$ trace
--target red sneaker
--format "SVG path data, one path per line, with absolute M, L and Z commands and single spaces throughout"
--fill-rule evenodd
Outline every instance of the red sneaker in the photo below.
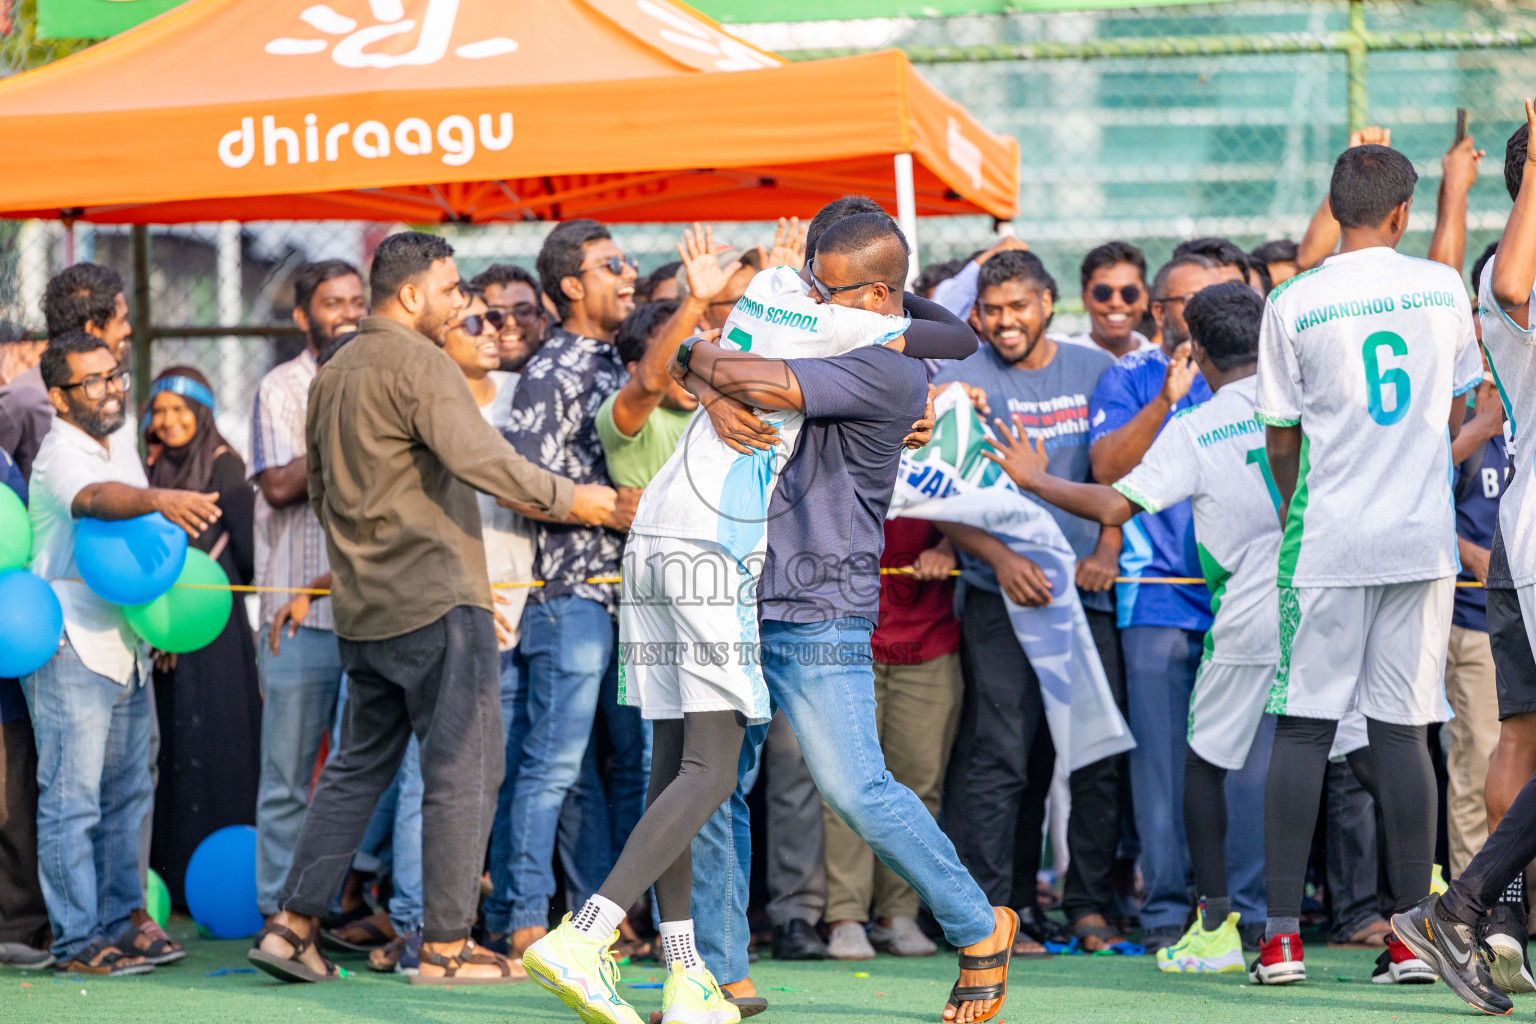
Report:
M 1259 957 L 1251 965 L 1249 971 L 1250 982 L 1254 984 L 1276 985 L 1300 982 L 1306 979 L 1302 939 L 1298 933 L 1286 933 L 1263 941 Z
M 1422 960 L 1405 944 L 1398 939 L 1395 934 L 1388 933 L 1386 949 L 1378 957 L 1372 976 L 1373 983 L 1425 984 L 1434 982 L 1437 978 L 1435 970 Z

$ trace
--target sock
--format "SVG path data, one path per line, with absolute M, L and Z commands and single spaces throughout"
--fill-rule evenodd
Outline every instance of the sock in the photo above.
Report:
M 1231 910 L 1231 899 L 1226 897 L 1221 898 L 1203 897 L 1201 904 L 1201 917 L 1202 929 L 1206 931 L 1215 931 L 1223 925 Z
M 607 942 L 627 915 L 625 909 L 600 895 L 592 895 L 572 919 L 572 923 L 576 930 L 588 938 Z
M 675 964 L 681 964 L 685 970 L 695 971 L 702 970 L 704 966 L 695 946 L 694 923 L 692 919 L 681 921 L 661 921 L 660 926 L 660 936 L 665 966 L 669 971 Z
M 1299 933 L 1299 917 L 1269 917 L 1267 921 L 1265 936 L 1266 941 L 1273 939 L 1278 936 L 1286 934 Z
M 1507 886 L 1499 898 L 1499 902 L 1515 905 L 1523 911 L 1526 903 L 1525 881 L 1523 873 L 1517 875 Z

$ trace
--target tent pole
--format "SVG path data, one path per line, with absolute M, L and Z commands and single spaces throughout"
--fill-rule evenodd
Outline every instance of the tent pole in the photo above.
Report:
M 134 409 L 148 400 L 152 379 L 151 346 L 154 333 L 151 304 L 150 271 L 150 241 L 148 225 L 136 224 L 131 227 L 131 251 L 133 274 L 133 300 L 130 314 L 132 326 Z
M 919 272 L 917 226 L 912 153 L 897 153 L 894 158 L 895 187 L 897 199 L 897 221 L 911 248 L 909 263 L 908 284 L 915 279 Z

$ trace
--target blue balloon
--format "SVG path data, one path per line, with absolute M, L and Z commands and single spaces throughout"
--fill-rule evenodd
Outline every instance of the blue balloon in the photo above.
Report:
M 188 544 L 187 534 L 158 512 L 128 520 L 108 521 L 83 517 L 76 528 L 75 559 L 81 577 L 93 592 L 109 602 L 121 605 L 137 605 L 149 603 L 164 594 L 176 581 L 184 566 Z
M 248 825 L 233 825 L 219 829 L 202 840 L 189 861 L 184 880 L 184 892 L 187 906 L 195 922 L 217 939 L 237 939 L 251 936 L 262 928 L 264 921 L 257 904 L 256 881 L 256 829 Z
M 49 661 L 58 650 L 63 630 L 63 616 L 59 601 L 48 583 L 28 571 L 16 569 L 0 573 L 0 678 L 16 678 L 33 673 Z

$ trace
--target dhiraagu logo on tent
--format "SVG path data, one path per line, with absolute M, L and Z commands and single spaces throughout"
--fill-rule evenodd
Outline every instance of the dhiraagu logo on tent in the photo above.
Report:
M 503 111 L 496 113 L 480 113 L 472 120 L 469 114 L 449 114 L 433 125 L 421 117 L 407 117 L 391 125 L 374 119 L 356 123 L 341 121 L 321 126 L 316 114 L 305 115 L 302 124 L 282 122 L 272 115 L 261 116 L 259 130 L 255 116 L 242 117 L 239 126 L 225 133 L 218 142 L 218 157 L 225 166 L 236 170 L 252 163 L 259 154 L 263 165 L 336 162 L 348 156 L 372 160 L 395 154 L 430 157 L 436 154 L 443 164 L 456 167 L 468 164 L 478 150 L 503 151 L 513 142 L 513 113 Z

